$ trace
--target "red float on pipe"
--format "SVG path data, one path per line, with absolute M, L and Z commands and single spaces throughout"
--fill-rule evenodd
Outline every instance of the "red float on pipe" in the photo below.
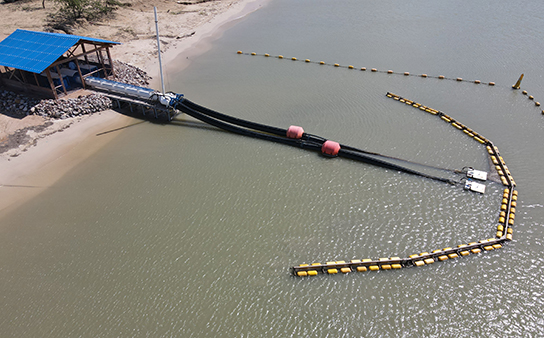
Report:
M 303 135 L 304 131 L 302 127 L 291 125 L 288 129 L 286 135 L 289 138 L 297 139 L 301 139 Z
M 338 153 L 341 148 L 340 144 L 336 142 L 328 140 L 324 142 L 322 146 L 322 152 L 324 155 L 333 156 L 337 156 Z

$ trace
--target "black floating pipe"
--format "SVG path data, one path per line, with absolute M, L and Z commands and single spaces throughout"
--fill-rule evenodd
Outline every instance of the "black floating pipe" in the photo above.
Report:
M 378 166 L 407 173 L 424 177 L 440 181 L 451 184 L 458 184 L 454 180 L 427 174 L 408 168 L 391 163 L 374 158 L 364 155 L 358 152 L 353 151 L 344 149 L 341 148 L 338 153 L 338 156 L 367 163 Z
M 459 173 L 463 171 L 461 170 L 444 168 L 436 166 L 432 166 L 427 164 L 420 163 L 399 158 L 378 153 L 368 151 L 353 147 L 341 144 L 340 143 L 341 148 L 347 150 L 369 155 L 378 156 L 384 158 L 395 160 L 406 163 L 414 164 L 420 166 L 438 170 L 454 173 Z
M 266 134 L 238 127 L 211 117 L 201 112 L 197 111 L 186 105 L 187 99 L 176 105 L 176 108 L 189 115 L 199 120 L 221 129 L 242 135 L 276 142 L 301 148 L 310 150 L 321 151 L 322 143 L 318 137 L 311 137 L 309 141 L 276 136 L 277 135 Z M 344 149 L 340 149 L 338 155 L 342 157 L 347 158 L 382 167 L 428 178 L 452 184 L 457 184 L 452 180 L 423 173 L 414 170 L 381 160 L 366 156 L 360 152 Z M 249 125 L 253 126 L 258 125 L 260 129 L 263 125 L 251 122 L 245 121 Z M 228 120 L 238 123 L 243 120 L 236 118 L 229 118 Z M 228 117 L 227 115 L 215 112 L 217 116 L 221 116 L 221 118 Z M 189 105 L 195 107 L 201 107 L 195 104 Z M 278 130 L 279 128 L 270 127 L 270 129 L 274 129 Z
M 185 99 L 181 102 L 188 107 L 200 113 L 228 123 L 244 127 L 283 137 L 285 137 L 287 133 L 287 129 L 279 128 L 262 124 L 249 121 L 234 117 L 218 112 L 197 104 L 187 99 Z M 342 144 L 340 144 L 341 148 L 344 149 L 365 154 L 387 158 L 431 168 L 451 172 L 457 172 L 457 171 L 449 169 L 432 166 L 390 156 L 364 150 Z M 313 142 L 322 145 L 327 139 L 319 136 L 307 133 L 303 133 L 302 140 Z
M 309 142 L 296 139 L 292 139 L 284 137 L 279 137 L 274 135 L 262 133 L 238 127 L 234 125 L 223 122 L 201 113 L 185 105 L 185 99 L 182 103 L 178 104 L 176 108 L 185 113 L 199 120 L 221 129 L 242 135 L 272 141 L 305 149 L 320 150 L 322 146 L 313 142 Z
M 203 114 L 229 123 L 256 130 L 280 136 L 285 137 L 287 133 L 287 129 L 280 128 L 274 127 L 237 118 L 224 114 L 218 112 L 205 107 L 199 105 L 189 100 L 185 99 L 181 103 L 188 107 Z

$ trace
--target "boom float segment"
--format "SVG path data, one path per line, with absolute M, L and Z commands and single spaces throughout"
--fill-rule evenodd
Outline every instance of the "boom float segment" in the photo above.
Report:
M 486 145 L 486 149 L 505 188 L 503 192 L 501 205 L 495 237 L 465 244 L 461 244 L 454 248 L 450 247 L 417 254 L 413 254 L 406 258 L 397 257 L 374 259 L 354 259 L 349 262 L 341 261 L 323 263 L 301 264 L 290 268 L 293 274 L 300 277 L 313 276 L 320 274 L 337 274 L 339 269 L 342 273 L 399 269 L 407 267 L 420 267 L 442 261 L 476 254 L 501 248 L 506 241 L 512 241 L 513 229 L 518 195 L 515 182 L 506 164 L 497 147 L 488 139 L 442 112 L 389 92 L 386 96 L 441 118 L 479 143 Z

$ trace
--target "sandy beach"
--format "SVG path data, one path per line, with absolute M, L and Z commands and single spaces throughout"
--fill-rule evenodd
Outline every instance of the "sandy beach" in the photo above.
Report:
M 8 151 L 0 154 L 0 216 L 13 210 L 51 185 L 84 160 L 98 151 L 117 136 L 119 132 L 104 133 L 132 124 L 135 120 L 111 110 L 91 115 L 63 120 L 47 120 L 42 117 L 31 115 L 19 119 L 0 114 L 0 141 L 4 142 L 17 131 L 28 127 L 24 140 Z M 157 4 L 164 72 L 174 68 L 179 70 L 189 66 L 191 58 L 208 50 L 211 40 L 218 38 L 227 25 L 260 8 L 269 0 L 230 0 L 226 1 L 213 1 L 183 6 L 175 1 L 164 1 Z M 159 89 L 160 85 L 159 67 L 157 57 L 153 5 L 141 0 L 133 0 L 130 7 L 121 7 L 113 19 L 95 23 L 87 23 L 75 29 L 72 34 L 108 39 L 123 43 L 112 50 L 112 58 L 129 63 L 143 69 L 153 78 L 150 87 Z M 47 2 L 46 9 L 42 9 L 40 0 L 0 5 L 0 11 L 6 20 L 0 23 L 0 39 L 4 39 L 17 28 L 42 31 L 47 15 L 55 10 L 54 4 Z

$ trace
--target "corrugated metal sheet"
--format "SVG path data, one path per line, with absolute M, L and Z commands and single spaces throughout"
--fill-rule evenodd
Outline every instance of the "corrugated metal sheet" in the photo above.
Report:
M 73 46 L 81 40 L 92 42 L 97 42 L 113 44 L 118 44 L 120 43 L 105 40 L 73 35 L 69 35 L 56 33 L 38 32 L 18 29 L 0 43 L 0 65 L 36 73 L 40 73 L 53 63 Z

